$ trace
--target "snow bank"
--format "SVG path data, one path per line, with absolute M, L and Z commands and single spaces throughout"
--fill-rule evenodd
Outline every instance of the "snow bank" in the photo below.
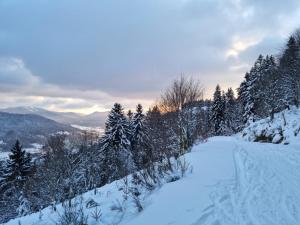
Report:
M 273 121 L 270 117 L 260 120 L 251 124 L 242 131 L 241 135 L 244 140 L 258 142 L 266 142 L 278 144 L 280 143 L 284 144 L 288 144 L 292 142 L 299 142 L 300 138 L 300 109 L 294 108 L 290 110 L 285 110 L 279 113 L 275 113 Z

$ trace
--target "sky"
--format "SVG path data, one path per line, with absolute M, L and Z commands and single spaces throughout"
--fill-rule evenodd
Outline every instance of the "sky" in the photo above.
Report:
M 137 103 L 141 103 L 147 108 L 157 100 L 164 89 L 176 78 L 182 74 L 199 79 L 205 88 L 205 97 L 210 98 L 217 83 L 224 89 L 230 87 L 237 88 L 245 73 L 253 64 L 259 54 L 278 54 L 283 47 L 289 35 L 300 26 L 300 0 L 294 0 L 134 0 L 14 0 L 0 0 L 0 108 L 20 106 L 33 106 L 59 111 L 69 111 L 85 113 L 109 110 L 115 102 L 120 102 L 126 108 L 134 108 Z

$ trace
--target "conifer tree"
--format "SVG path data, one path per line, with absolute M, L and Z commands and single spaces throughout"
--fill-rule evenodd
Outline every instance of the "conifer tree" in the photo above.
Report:
M 20 186 L 26 181 L 32 170 L 32 168 L 31 157 L 29 153 L 26 153 L 26 151 L 22 149 L 22 147 L 19 141 L 17 140 L 15 144 L 11 150 L 11 153 L 7 162 L 5 176 L 4 174 L 5 181 L 7 184 L 12 183 L 15 185 Z
M 131 124 L 132 130 L 132 143 L 131 141 L 132 149 L 132 153 L 135 164 L 138 169 L 141 169 L 147 162 L 147 158 L 146 154 L 148 153 L 150 147 L 149 146 L 148 127 L 146 123 L 146 118 L 144 114 L 143 113 L 143 109 L 141 104 L 138 104 L 136 108 L 136 112 L 133 117 L 132 120 L 132 126 Z
M 232 134 L 236 132 L 238 128 L 238 122 L 236 112 L 237 112 L 236 101 L 232 88 L 229 88 L 225 94 L 225 122 L 227 130 L 226 134 Z
M 21 145 L 18 139 L 13 147 L 12 146 L 11 153 L 7 161 L 6 166 L 4 170 L 5 172 L 3 177 L 4 177 L 0 184 L 0 194 L 3 201 L 1 204 L 5 206 L 14 208 L 16 213 L 19 213 L 18 209 L 22 206 L 25 200 L 23 193 L 25 190 L 25 186 L 33 170 L 33 167 L 30 154 L 23 150 Z M 26 213 L 30 212 L 30 208 L 26 211 L 22 212 L 23 214 L 18 215 L 23 215 Z M 27 201 L 28 205 L 30 203 Z
M 128 127 L 129 133 L 128 131 L 129 135 L 128 138 L 131 144 L 132 140 L 133 124 L 133 116 L 134 116 L 133 112 L 129 109 L 127 113 Z
M 124 114 L 122 106 L 118 103 L 115 103 L 114 106 L 109 114 L 105 127 L 105 132 L 100 144 L 101 148 L 103 167 L 102 178 L 104 182 L 107 181 L 111 181 L 114 179 L 127 175 L 132 168 L 132 159 L 130 151 L 130 147 L 131 147 L 129 138 L 130 136 L 130 131 L 128 122 Z
M 280 111 L 282 108 L 282 103 L 280 93 L 281 86 L 280 88 L 279 83 L 279 75 L 277 65 L 275 59 L 271 54 L 271 56 L 267 55 L 264 60 L 262 64 L 262 76 L 259 82 L 257 90 L 257 95 L 258 101 L 257 106 L 257 110 L 256 110 L 260 117 L 264 118 L 265 117 L 271 115 L 272 118 L 274 113 Z
M 213 98 L 213 102 L 211 112 L 211 119 L 210 119 L 214 130 L 214 134 L 217 135 L 221 135 L 223 132 L 224 124 L 225 126 L 224 115 L 225 105 L 224 98 L 222 95 L 220 86 L 218 85 L 217 85 L 215 90 Z
M 239 95 L 239 99 L 241 100 L 243 107 L 243 120 L 245 124 L 251 123 L 257 119 L 257 115 L 256 111 L 257 107 L 257 103 L 261 100 L 258 96 L 260 93 L 257 92 L 258 83 L 262 76 L 262 69 L 263 57 L 261 54 L 256 61 L 254 65 L 249 72 L 246 73 L 244 81 L 241 84 L 238 90 Z
M 299 47 L 296 42 L 295 37 L 291 36 L 288 41 L 285 51 L 284 51 L 282 56 L 280 59 L 280 72 L 282 75 L 280 81 L 280 85 L 282 94 L 282 98 L 285 102 L 286 105 L 296 105 L 298 108 L 300 101 L 300 70 L 299 51 Z

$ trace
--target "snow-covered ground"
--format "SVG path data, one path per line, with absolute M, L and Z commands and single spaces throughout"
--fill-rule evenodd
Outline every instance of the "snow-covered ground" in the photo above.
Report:
M 72 124 L 71 126 L 80 130 L 86 131 L 90 131 L 98 133 L 100 135 L 104 133 L 104 129 L 101 127 L 90 127 L 78 125 Z
M 104 224 L 137 225 L 269 225 L 299 225 L 300 215 L 300 143 L 295 141 L 289 145 L 276 145 L 272 144 L 247 142 L 237 137 L 215 137 L 208 140 L 208 142 L 196 145 L 190 153 L 186 154 L 186 160 L 192 164 L 193 171 L 180 180 L 166 184 L 149 195 L 142 201 L 144 210 L 138 214 L 131 201 L 125 203 L 123 213 L 115 210 L 111 210 L 111 206 L 122 201 L 123 192 L 119 190 L 120 182 L 115 182 L 98 189 L 96 195 L 93 190 L 83 195 L 84 203 L 92 199 L 98 203 L 102 213 L 102 222 L 97 222 L 90 216 L 96 208 L 84 209 L 89 218 L 88 225 Z M 41 212 L 9 221 L 6 225 L 16 225 L 20 224 L 29 225 L 37 224 L 42 225 L 54 225 L 58 218 L 58 214 L 49 207 Z M 62 213 L 61 206 L 56 207 Z M 117 222 L 122 218 L 121 223 Z
M 258 121 L 245 128 L 241 134 L 244 139 L 250 141 L 270 142 L 278 144 L 279 143 L 288 144 L 288 143 L 296 141 L 300 139 L 300 109 L 294 107 L 290 110 L 285 110 L 281 112 L 275 114 L 272 121 L 270 117 Z

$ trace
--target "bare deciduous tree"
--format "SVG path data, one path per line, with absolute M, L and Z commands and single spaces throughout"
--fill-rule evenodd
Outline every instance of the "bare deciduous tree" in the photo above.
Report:
M 188 78 L 182 75 L 178 78 L 179 79 L 174 80 L 171 86 L 162 94 L 161 99 L 159 103 L 159 105 L 162 111 L 167 112 L 172 112 L 176 111 L 181 110 L 184 105 L 193 102 L 197 101 L 203 98 L 204 89 L 199 80 L 195 79 L 192 77 Z

